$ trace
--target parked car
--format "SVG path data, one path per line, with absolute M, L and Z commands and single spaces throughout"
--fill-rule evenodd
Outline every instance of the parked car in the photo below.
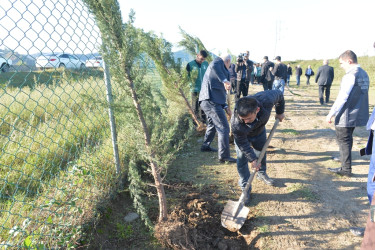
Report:
M 103 66 L 103 60 L 101 56 L 96 56 L 98 57 L 95 57 L 86 61 L 86 67 L 102 68 Z
M 77 58 L 76 56 L 70 54 L 64 53 L 59 53 L 57 54 L 54 53 L 50 54 L 42 55 L 36 58 L 36 67 L 40 69 L 51 68 L 65 68 L 84 69 L 85 67 L 85 63 Z
M 1 56 L 0 57 L 0 72 L 5 72 L 9 71 L 11 64 L 12 66 L 12 61 L 11 59 L 7 59 Z

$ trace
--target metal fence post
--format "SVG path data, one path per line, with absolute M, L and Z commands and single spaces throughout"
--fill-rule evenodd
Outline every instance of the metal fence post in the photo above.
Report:
M 103 61 L 104 73 L 104 77 L 106 88 L 107 99 L 108 105 L 108 110 L 110 125 L 112 140 L 113 152 L 116 168 L 116 173 L 118 176 L 121 172 L 118 147 L 117 140 L 117 136 L 116 125 L 114 116 L 112 108 L 113 100 L 112 90 L 109 70 L 104 60 Z

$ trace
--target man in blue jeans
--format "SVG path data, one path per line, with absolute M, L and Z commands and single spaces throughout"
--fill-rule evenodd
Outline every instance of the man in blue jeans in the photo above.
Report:
M 237 103 L 231 121 L 233 134 L 236 147 L 237 159 L 237 168 L 240 178 L 239 183 L 241 188 L 244 189 L 250 176 L 250 172 L 248 166 L 248 161 L 253 166 L 251 167 L 259 170 L 257 178 L 261 180 L 268 185 L 273 185 L 274 181 L 266 175 L 266 153 L 260 164 L 257 162 L 258 158 L 253 150 L 261 151 L 266 141 L 266 130 L 265 126 L 270 118 L 273 107 L 275 106 L 276 110 L 276 116 L 281 122 L 284 118 L 285 101 L 282 92 L 278 90 L 267 90 L 251 96 L 240 98 Z M 247 201 L 249 198 L 251 189 L 250 187 Z
M 281 58 L 280 56 L 276 56 L 275 61 L 275 65 L 272 69 L 271 71 L 274 76 L 273 88 L 271 89 L 276 90 L 274 89 L 279 90 L 284 94 L 284 91 L 285 83 L 287 79 L 287 66 L 281 62 Z

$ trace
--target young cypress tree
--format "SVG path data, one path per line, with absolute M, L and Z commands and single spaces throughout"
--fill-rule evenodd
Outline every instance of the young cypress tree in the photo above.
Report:
M 131 96 L 132 101 L 139 123 L 143 135 L 145 151 L 147 152 L 148 158 L 155 184 L 159 201 L 159 222 L 167 218 L 167 204 L 165 192 L 160 173 L 160 169 L 157 163 L 155 152 L 152 148 L 150 131 L 145 119 L 145 115 L 135 86 L 135 81 L 140 78 L 143 72 L 136 66 L 142 63 L 142 31 L 133 27 L 134 19 L 134 11 L 130 13 L 128 22 L 124 24 L 122 20 L 119 4 L 117 0 L 82 0 L 86 4 L 90 12 L 94 15 L 102 37 L 102 53 L 106 62 L 110 66 L 110 70 L 114 80 Z
M 145 50 L 148 55 L 152 58 L 161 77 L 167 93 L 169 99 L 176 102 L 180 102 L 180 99 L 176 98 L 178 96 L 182 97 L 184 103 L 187 109 L 197 126 L 197 131 L 201 131 L 205 130 L 205 125 L 199 121 L 192 108 L 189 101 L 184 92 L 184 88 L 189 84 L 190 80 L 186 71 L 181 68 L 181 63 L 175 62 L 172 50 L 172 45 L 166 40 L 151 33 L 147 33 L 145 36 Z M 197 77 L 198 73 L 193 71 L 190 76 L 192 78 Z

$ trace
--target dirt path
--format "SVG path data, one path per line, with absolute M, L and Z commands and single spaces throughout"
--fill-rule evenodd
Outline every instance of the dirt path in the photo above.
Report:
M 351 226 L 364 226 L 368 208 L 366 186 L 369 157 L 359 157 L 358 150 L 366 144 L 367 132 L 364 128 L 356 129 L 354 133 L 353 160 L 353 177 L 341 177 L 329 172 L 327 167 L 339 167 L 339 163 L 331 161 L 332 154 L 338 156 L 338 147 L 335 140 L 334 126 L 325 122 L 325 117 L 332 103 L 322 106 L 318 103 L 317 95 L 318 91 L 316 86 L 293 88 L 294 92 L 301 94 L 301 96 L 292 95 L 289 91 L 285 91 L 286 107 L 286 120 L 280 124 L 271 143 L 272 147 L 268 151 L 268 175 L 275 179 L 276 187 L 270 187 L 254 179 L 253 192 L 249 216 L 243 227 L 237 235 L 233 236 L 221 229 L 223 233 L 235 241 L 245 241 L 248 248 L 275 249 L 359 249 L 362 238 L 352 236 L 348 229 Z M 232 191 L 231 186 L 239 195 L 240 191 L 237 184 L 238 176 L 235 164 L 218 164 L 216 153 L 200 153 L 199 148 L 202 139 L 198 137 L 192 139 L 187 148 L 174 163 L 169 174 L 169 180 L 183 181 L 206 196 L 213 195 L 216 201 L 222 208 L 228 199 L 236 200 L 240 197 Z M 338 86 L 333 86 L 331 95 L 333 100 L 337 96 Z M 251 93 L 263 90 L 260 86 L 254 86 L 249 89 Z M 212 248 L 228 249 L 232 246 L 228 243 L 226 247 L 222 245 Z M 267 126 L 268 132 L 273 124 L 272 119 Z M 236 155 L 232 146 L 232 156 Z M 218 223 L 221 218 L 216 215 Z M 182 196 L 188 194 L 181 192 Z

